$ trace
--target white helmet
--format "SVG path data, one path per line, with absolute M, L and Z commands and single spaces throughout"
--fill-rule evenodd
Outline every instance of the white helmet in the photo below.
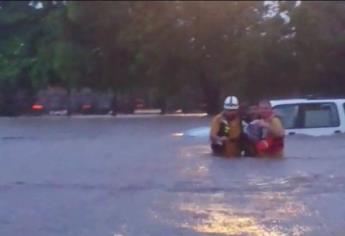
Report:
M 229 110 L 235 110 L 239 109 L 239 102 L 237 97 L 233 96 L 229 96 L 225 99 L 224 104 L 224 109 Z

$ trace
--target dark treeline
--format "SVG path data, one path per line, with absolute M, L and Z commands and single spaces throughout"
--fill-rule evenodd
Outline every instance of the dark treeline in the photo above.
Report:
M 177 104 L 184 105 L 194 101 L 204 101 L 208 113 L 217 112 L 222 99 L 227 95 L 232 94 L 239 96 L 242 100 L 253 101 L 262 98 L 301 96 L 307 94 L 340 95 L 345 93 L 345 2 L 307 2 L 283 1 L 267 4 L 257 1 L 251 2 L 161 1 L 137 1 L 98 2 L 88 1 L 0 1 L 0 91 L 3 98 L 19 90 L 23 90 L 34 95 L 38 90 L 53 84 L 63 86 L 69 90 L 85 87 L 90 87 L 99 91 L 111 91 L 118 97 L 136 94 L 146 94 L 150 97 L 156 107 L 167 108 L 173 101 Z

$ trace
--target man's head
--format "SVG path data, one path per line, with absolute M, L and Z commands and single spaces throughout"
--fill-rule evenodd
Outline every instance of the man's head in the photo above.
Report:
M 248 112 L 249 117 L 253 120 L 261 118 L 260 117 L 259 107 L 255 105 L 253 105 L 249 107 Z
M 229 96 L 225 99 L 224 103 L 224 107 L 223 105 L 224 110 L 223 113 L 226 118 L 230 119 L 234 119 L 238 114 L 239 106 L 239 102 L 237 97 L 233 96 Z
M 270 101 L 266 100 L 261 100 L 259 103 L 259 112 L 262 118 L 264 119 L 268 119 L 273 116 L 273 111 Z

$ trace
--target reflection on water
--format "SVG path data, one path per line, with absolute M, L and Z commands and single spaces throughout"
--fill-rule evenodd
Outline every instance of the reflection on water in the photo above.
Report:
M 182 171 L 185 175 L 191 178 L 204 177 L 208 175 L 209 174 L 209 170 L 206 166 L 202 165 L 198 165 L 200 166 L 185 167 Z
M 270 223 L 280 221 L 290 221 L 295 219 L 301 216 L 311 216 L 311 212 L 306 206 L 306 205 L 301 202 L 296 201 L 293 197 L 288 195 L 288 193 L 282 192 L 262 192 L 262 193 L 251 196 L 250 200 L 247 204 L 247 209 L 255 209 L 265 213 L 260 218 L 262 222 Z
M 179 150 L 180 153 L 179 154 L 180 157 L 191 157 L 195 158 L 196 155 L 198 155 L 198 157 L 203 156 L 211 157 L 211 150 L 209 146 L 207 145 L 195 145 L 188 147 L 184 147 Z
M 181 137 L 185 134 L 181 132 L 178 132 L 170 134 L 175 137 Z
M 251 164 L 260 164 L 258 160 L 254 159 L 231 162 L 225 162 L 225 160 L 216 158 L 207 158 L 183 168 L 180 172 L 184 178 L 189 179 L 193 178 L 198 180 L 200 184 L 197 186 L 190 186 L 191 189 L 195 188 L 194 195 L 192 190 L 190 195 L 179 195 L 180 200 L 176 202 L 172 208 L 183 214 L 188 219 L 181 222 L 174 222 L 181 228 L 191 230 L 199 234 L 226 235 L 273 236 L 292 235 L 297 236 L 304 235 L 313 230 L 310 227 L 300 224 L 299 217 L 308 217 L 312 215 L 304 203 L 297 200 L 291 191 L 296 184 L 291 177 L 278 177 L 253 174 L 252 168 Z M 211 157 L 208 145 L 194 145 L 186 147 L 180 149 L 180 156 L 185 160 L 194 160 L 203 156 Z M 213 187 L 218 187 L 219 191 L 217 197 L 212 193 L 196 194 L 198 186 Z M 235 165 L 240 165 L 243 171 L 237 172 L 233 169 Z M 225 178 L 214 182 L 214 176 L 222 176 Z
M 180 210 L 193 216 L 193 218 L 198 218 L 197 222 L 193 223 L 186 223 L 181 225 L 181 227 L 191 229 L 199 233 L 231 235 L 273 235 L 271 236 L 280 235 L 284 234 L 278 230 L 274 230 L 268 229 L 260 224 L 254 218 L 245 216 L 241 216 L 233 214 L 231 209 L 229 206 L 219 205 L 212 205 L 203 207 L 190 204 L 188 205 L 181 205 Z
M 255 214 L 243 214 L 236 213 L 236 209 L 232 208 L 228 205 L 220 204 L 200 205 L 190 204 L 180 204 L 179 210 L 191 216 L 192 220 L 188 223 L 181 224 L 182 229 L 183 228 L 192 230 L 198 233 L 224 235 L 239 235 L 262 236 L 275 236 L 290 235 L 299 236 L 311 231 L 309 227 L 298 225 L 293 225 L 290 229 L 279 226 L 275 224 L 268 226 L 266 226 L 261 218 L 255 218 Z M 288 204 L 277 211 L 283 211 L 286 216 L 295 216 L 298 211 L 299 205 L 290 205 Z M 281 219 L 277 215 L 275 219 Z
M 180 170 L 181 178 L 198 180 L 198 185 L 190 185 L 188 193 L 181 194 L 172 207 L 173 211 L 179 212 L 187 219 L 173 222 L 177 227 L 193 231 L 198 234 L 224 235 L 275 236 L 288 235 L 301 236 L 312 232 L 313 228 L 309 225 L 304 225 L 306 218 L 315 217 L 298 195 L 303 194 L 314 181 L 321 182 L 312 174 L 296 172 L 292 176 L 281 175 L 277 172 L 270 170 L 273 174 L 266 175 L 268 168 L 278 168 L 286 172 L 286 162 L 272 162 L 246 158 L 227 161 L 227 159 L 215 158 L 211 157 L 209 145 L 204 144 L 196 144 L 180 148 L 178 157 L 189 164 Z M 200 188 L 217 189 L 217 192 L 205 191 L 200 194 Z M 258 171 L 258 167 L 263 172 Z

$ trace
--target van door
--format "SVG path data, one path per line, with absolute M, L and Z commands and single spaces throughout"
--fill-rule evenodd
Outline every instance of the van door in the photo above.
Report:
M 300 133 L 300 129 L 302 124 L 301 120 L 302 120 L 300 105 L 298 104 L 285 104 L 283 105 L 277 105 L 273 107 L 274 112 L 281 120 L 286 131 L 286 135 L 291 135 Z
M 329 135 L 334 134 L 340 132 L 340 123 L 339 112 L 335 103 L 331 102 L 325 103 L 308 103 L 301 105 L 301 112 L 303 115 L 303 123 L 302 125 L 303 133 L 311 135 L 317 135 L 315 136 L 324 135 Z

